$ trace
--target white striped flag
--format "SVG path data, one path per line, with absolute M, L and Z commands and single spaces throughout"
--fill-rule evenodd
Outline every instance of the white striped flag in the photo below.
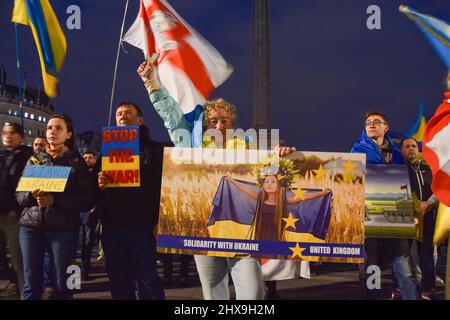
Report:
M 429 121 L 426 127 L 425 134 L 423 141 L 423 154 L 425 159 L 430 166 L 433 173 L 432 190 L 439 200 L 447 206 L 450 206 L 450 92 L 446 92 L 444 101 L 443 102 L 436 111 L 434 115 Z
M 140 10 L 136 19 L 122 40 L 142 49 L 147 60 L 154 53 L 158 53 L 157 72 L 161 83 L 178 103 L 185 114 L 190 112 L 198 105 L 202 105 L 207 101 L 212 90 L 224 82 L 232 73 L 233 69 L 213 46 L 190 26 L 165 0 L 141 0 Z

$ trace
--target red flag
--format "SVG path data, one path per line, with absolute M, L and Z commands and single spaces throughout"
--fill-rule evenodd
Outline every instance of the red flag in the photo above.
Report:
M 433 173 L 432 190 L 439 200 L 446 205 L 450 207 L 450 92 L 446 92 L 443 103 L 439 106 L 434 115 L 429 121 L 426 127 L 425 134 L 423 141 L 423 154 L 425 159 L 430 166 Z
M 141 0 L 140 10 L 137 18 L 124 36 L 123 40 L 141 49 L 147 60 L 154 53 L 158 53 L 157 68 L 160 81 L 178 103 L 185 114 L 192 111 L 196 105 L 202 104 L 207 101 L 212 90 L 224 82 L 232 74 L 232 68 L 214 47 L 183 20 L 173 8 L 164 0 Z

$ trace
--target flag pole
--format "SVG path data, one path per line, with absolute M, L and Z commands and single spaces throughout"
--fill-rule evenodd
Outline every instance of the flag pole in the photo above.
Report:
M 22 104 L 23 100 L 21 84 L 20 62 L 20 57 L 19 52 L 20 54 L 19 37 L 19 32 L 18 25 L 19 24 L 15 23 L 15 28 L 16 48 L 16 65 L 17 69 L 18 87 L 19 108 L 20 114 L 20 123 L 23 129 L 24 128 L 23 111 L 23 106 Z
M 114 98 L 117 72 L 119 58 L 122 39 L 125 21 L 128 8 L 129 0 L 126 1 L 126 2 L 123 19 L 118 46 L 115 65 L 113 79 L 111 95 L 110 102 L 109 113 L 108 122 L 108 126 L 112 126 L 111 125 L 112 107 Z

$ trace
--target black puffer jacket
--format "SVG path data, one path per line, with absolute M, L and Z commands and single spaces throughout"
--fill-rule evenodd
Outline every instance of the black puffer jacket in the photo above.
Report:
M 80 224 L 79 212 L 85 210 L 89 210 L 95 204 L 95 191 L 90 178 L 88 169 L 84 160 L 77 150 L 71 149 L 53 160 L 47 153 L 40 153 L 31 157 L 27 164 L 42 165 L 68 166 L 72 167 L 65 189 L 64 193 L 51 193 L 54 197 L 54 203 L 51 207 L 45 208 L 39 207 L 35 198 L 32 197 L 30 192 L 17 192 L 16 197 L 20 206 L 24 207 L 20 220 L 20 225 L 32 228 L 37 228 L 49 231 L 77 231 Z
M 6 213 L 12 210 L 16 211 L 19 215 L 19 208 L 15 196 L 15 192 L 17 185 L 27 161 L 32 154 L 32 148 L 25 146 L 21 146 L 13 150 L 8 150 L 0 147 L 0 214 Z

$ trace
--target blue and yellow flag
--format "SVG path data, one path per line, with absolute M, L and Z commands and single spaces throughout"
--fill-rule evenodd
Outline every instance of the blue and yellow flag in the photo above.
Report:
M 418 116 L 415 123 L 414 124 L 405 134 L 406 137 L 412 137 L 418 141 L 418 142 L 422 142 L 425 133 L 426 123 L 427 125 L 426 119 L 424 115 L 424 109 L 425 109 L 423 100 L 422 102 L 421 100 L 419 107 L 419 111 Z
M 410 19 L 416 23 L 416 24 L 423 33 L 433 48 L 439 56 L 444 64 L 445 64 L 447 69 L 450 69 L 450 27 L 448 23 L 444 21 L 431 16 L 422 14 L 406 6 L 401 5 L 399 9 L 404 14 Z
M 39 54 L 43 78 L 45 92 L 48 97 L 52 98 L 57 96 L 57 84 L 59 80 L 59 76 L 66 56 L 67 48 L 66 39 L 58 20 L 48 0 L 16 0 L 11 21 L 13 22 L 29 26 L 31 28 Z
M 256 201 L 252 199 L 242 192 L 235 186 L 224 178 L 222 178 L 213 202 L 213 209 L 208 221 L 208 228 L 210 236 L 220 238 L 243 239 L 251 240 L 251 229 L 255 222 Z M 284 241 L 295 241 L 324 242 L 326 237 L 331 216 L 331 202 L 332 194 L 328 194 L 317 198 L 286 205 L 286 215 L 283 220 L 288 220 L 292 221 L 289 226 L 285 222 L 279 221 L 284 224 Z M 259 192 L 259 188 L 253 183 L 237 180 L 238 181 L 254 191 Z M 316 189 L 303 189 L 304 193 L 321 191 Z M 293 196 L 292 191 L 287 191 L 286 198 Z
M 401 151 L 401 141 L 406 138 L 412 137 L 418 142 L 419 152 L 422 152 L 422 141 L 424 136 L 427 123 L 426 119 L 424 115 L 424 111 L 425 109 L 423 101 L 421 101 L 417 118 L 415 122 L 410 129 L 403 133 L 398 132 L 390 130 L 389 134 L 392 140 L 397 146 Z

